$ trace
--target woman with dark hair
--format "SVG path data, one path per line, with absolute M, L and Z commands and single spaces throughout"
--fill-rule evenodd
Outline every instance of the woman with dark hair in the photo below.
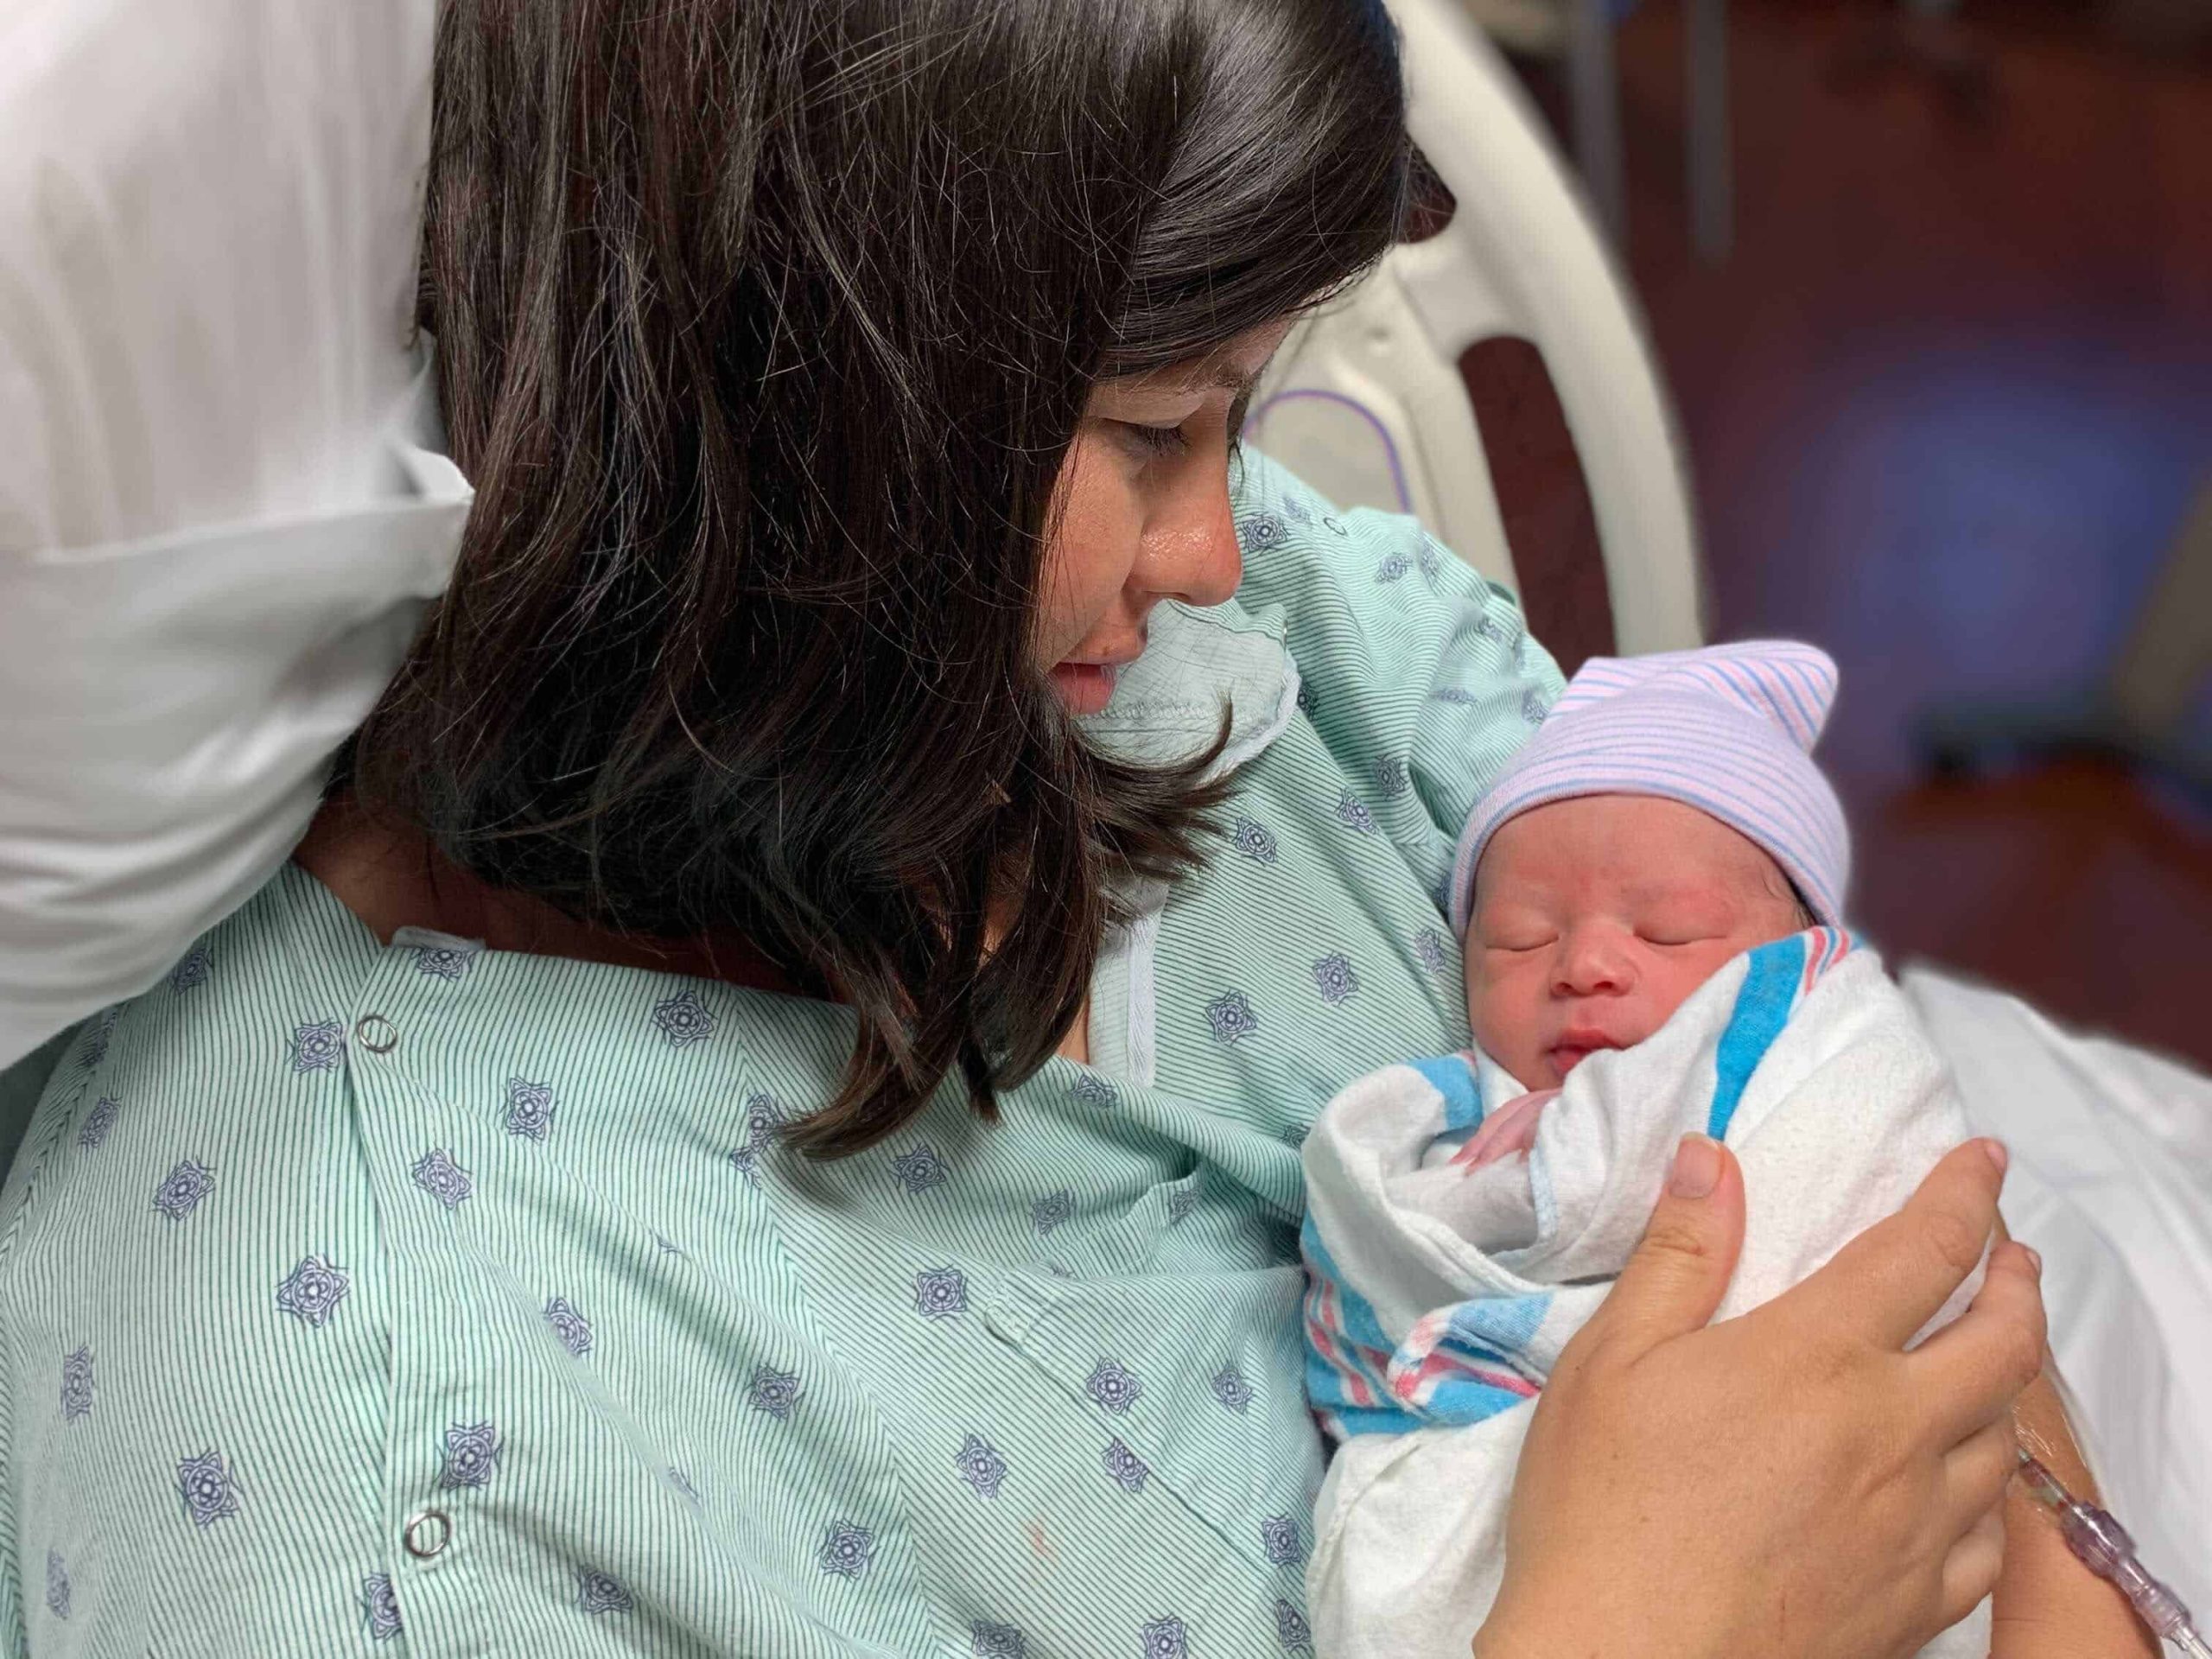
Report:
M 1390 1057 L 1465 1043 L 1456 954 L 1436 906 L 1457 824 L 1560 684 L 1513 603 L 1400 518 L 1337 512 L 1236 442 L 1246 392 L 1294 317 L 1361 274 L 1397 234 L 1409 168 L 1393 31 L 1375 0 L 449 0 L 439 46 L 421 299 L 450 453 L 477 489 L 456 574 L 291 865 L 151 991 L 99 1023 L 47 1093 L 0 1217 L 0 1300 L 19 1361 L 1 1392 L 0 1626 L 24 1650 L 323 1654 L 403 1637 L 414 1652 L 1250 1656 L 1308 1651 L 1300 1570 L 1321 1457 L 1300 1391 L 1297 1144 L 1338 1083 Z M 2009 1406 L 2035 1370 L 2042 1329 L 2030 1259 L 2001 1247 L 1976 1310 L 1921 1351 L 1902 1345 L 1969 1268 L 1993 1221 L 2002 1156 L 1962 1148 L 1907 1209 L 1789 1296 L 1708 1331 L 1742 1219 L 1741 1179 L 1723 1149 L 1691 1143 L 1638 1259 L 1554 1374 L 1529 1442 L 1503 1599 L 1475 1641 L 1480 1653 L 1854 1656 L 1906 1650 L 1989 1590 Z

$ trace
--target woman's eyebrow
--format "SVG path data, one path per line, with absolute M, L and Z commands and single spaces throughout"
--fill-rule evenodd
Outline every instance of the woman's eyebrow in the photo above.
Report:
M 1273 359 L 1273 354 L 1256 368 L 1248 372 L 1230 359 L 1217 357 L 1205 359 L 1189 374 L 1175 375 L 1165 384 L 1179 391 L 1225 390 L 1238 397 L 1248 396 Z
M 1232 443 L 1239 438 L 1247 423 L 1256 384 L 1273 360 L 1272 353 L 1268 360 L 1249 373 L 1227 364 L 1216 364 L 1215 383 L 1232 393 L 1226 424 Z

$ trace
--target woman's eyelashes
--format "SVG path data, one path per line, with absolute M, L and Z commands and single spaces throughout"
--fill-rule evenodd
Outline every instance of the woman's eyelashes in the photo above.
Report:
M 1192 443 L 1179 424 L 1160 426 L 1117 420 L 1112 423 L 1124 441 L 1145 457 L 1179 454 L 1188 450 Z

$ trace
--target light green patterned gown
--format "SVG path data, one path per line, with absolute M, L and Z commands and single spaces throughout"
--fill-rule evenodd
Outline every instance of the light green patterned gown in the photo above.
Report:
M 1236 792 L 1206 868 L 1160 894 L 1103 963 L 1093 990 L 1090 1069 L 1054 1060 L 983 1127 L 950 1094 L 883 1147 L 827 1166 L 791 1156 L 774 1128 L 827 1098 L 850 1038 L 839 1009 L 712 982 L 404 934 L 387 949 L 310 876 L 289 867 L 147 994 L 89 1023 L 43 1095 L 0 1205 L 0 1649 L 43 1655 L 689 1654 L 1235 1659 L 1307 1651 L 1300 1579 L 1321 1456 L 1300 1394 L 1298 1141 L 1338 1084 L 1391 1060 L 1464 1044 L 1459 955 L 1437 908 L 1454 835 L 1475 797 L 1560 688 L 1511 601 L 1401 518 L 1333 512 L 1278 468 L 1248 457 L 1236 491 L 1247 574 L 1236 601 L 1209 612 L 1166 606 L 1096 734 L 1124 753 L 1185 753 L 1211 739 L 1230 698 Z

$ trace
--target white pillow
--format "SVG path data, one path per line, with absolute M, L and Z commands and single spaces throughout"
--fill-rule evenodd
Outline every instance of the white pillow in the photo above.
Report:
M 142 989 L 283 861 L 313 810 L 329 753 L 372 704 L 450 568 L 470 493 L 436 446 L 409 344 L 421 179 L 427 157 L 434 0 L 342 7 L 269 0 L 17 0 L 0 11 L 0 1067 L 90 1011 Z

